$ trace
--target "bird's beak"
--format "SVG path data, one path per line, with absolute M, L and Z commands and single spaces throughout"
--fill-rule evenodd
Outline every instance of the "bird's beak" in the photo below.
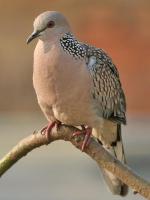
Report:
M 39 31 L 35 32 L 35 30 L 28 38 L 26 42 L 28 44 L 34 39 L 38 37 L 39 35 L 40 37 Z

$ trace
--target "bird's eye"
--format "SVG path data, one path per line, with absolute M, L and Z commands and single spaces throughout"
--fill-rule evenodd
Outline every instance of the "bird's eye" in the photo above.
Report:
M 48 28 L 50 28 L 54 27 L 55 23 L 54 21 L 49 21 L 47 25 Z

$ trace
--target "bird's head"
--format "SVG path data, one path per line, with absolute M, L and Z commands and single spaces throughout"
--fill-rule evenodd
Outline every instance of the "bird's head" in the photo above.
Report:
M 31 42 L 34 39 L 38 37 L 42 40 L 50 40 L 60 36 L 61 35 L 65 33 L 70 31 L 70 27 L 66 19 L 60 12 L 54 11 L 46 11 L 38 16 L 35 20 L 33 25 L 34 29 L 32 34 L 31 34 L 27 40 L 27 44 Z

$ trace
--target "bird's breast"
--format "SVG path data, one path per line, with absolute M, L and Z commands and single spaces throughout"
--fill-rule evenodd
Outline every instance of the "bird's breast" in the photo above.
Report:
M 83 60 L 73 58 L 73 57 L 65 52 L 60 48 L 54 45 L 48 52 L 44 51 L 43 47 L 39 47 L 42 49 L 36 49 L 34 57 L 34 72 L 33 76 L 34 88 L 35 88 L 38 100 L 42 105 L 46 105 L 52 108 L 55 118 L 65 123 L 75 125 L 79 125 L 85 121 L 85 118 L 91 115 L 91 87 L 92 85 L 90 75 L 86 67 L 85 61 Z

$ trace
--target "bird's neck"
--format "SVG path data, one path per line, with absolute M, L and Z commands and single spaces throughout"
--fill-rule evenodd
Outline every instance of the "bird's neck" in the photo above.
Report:
M 69 33 L 65 33 L 60 39 L 60 42 L 61 46 L 65 52 L 66 51 L 69 54 L 76 58 L 84 58 L 86 53 L 86 51 L 84 45 L 78 41 L 72 33 L 68 32 Z
M 44 51 L 46 53 L 50 51 L 52 49 L 56 47 L 60 46 L 60 39 L 66 34 L 64 33 L 61 33 L 57 34 L 52 34 L 46 35 L 45 33 L 45 37 L 43 36 L 40 38 L 39 36 L 39 42 L 38 42 L 41 47 Z
M 44 49 L 44 52 L 46 52 L 50 51 L 53 47 L 58 46 L 62 48 L 68 55 L 72 56 L 76 59 L 84 59 L 86 55 L 86 50 L 85 45 L 79 42 L 76 38 L 71 32 L 66 32 L 68 33 L 63 33 L 53 37 L 46 40 L 42 40 L 43 45 Z

